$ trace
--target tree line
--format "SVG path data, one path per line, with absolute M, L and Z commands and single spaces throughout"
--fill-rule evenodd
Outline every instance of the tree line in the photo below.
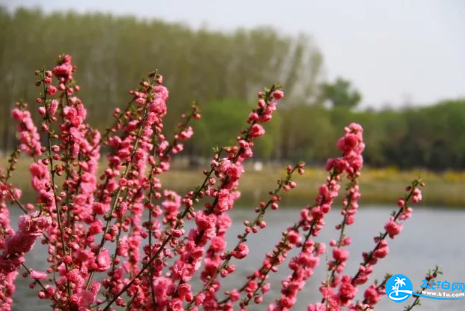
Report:
M 360 122 L 364 127 L 367 146 L 365 154 L 367 163 L 373 166 L 424 167 L 436 170 L 465 169 L 465 103 L 464 99 L 446 100 L 429 107 L 376 111 L 354 110 L 362 96 L 347 80 L 324 81 L 322 72 L 323 56 L 309 36 L 286 36 L 271 28 L 242 29 L 232 32 L 220 32 L 204 29 L 194 30 L 182 25 L 155 20 L 146 20 L 128 16 L 118 17 L 107 14 L 44 13 L 39 10 L 19 9 L 12 13 L 0 7 L 0 124 L 0 150 L 7 151 L 14 146 L 14 126 L 8 113 L 16 101 L 21 98 L 32 105 L 39 90 L 34 86 L 33 71 L 41 65 L 52 66 L 57 54 L 70 53 L 78 67 L 77 79 L 82 89 L 80 96 L 88 107 L 89 121 L 95 128 L 104 129 L 112 122 L 111 110 L 129 100 L 128 90 L 133 89 L 141 77 L 150 70 L 157 69 L 164 75 L 166 84 L 170 91 L 169 112 L 165 130 L 174 128 L 181 114 L 188 109 L 193 100 L 197 101 L 203 113 L 202 121 L 195 125 L 197 133 L 186 146 L 186 154 L 192 158 L 211 156 L 211 147 L 224 144 L 235 138 L 231 134 L 241 129 L 255 99 L 255 93 L 263 87 L 279 81 L 284 86 L 286 100 L 267 128 L 269 134 L 257 145 L 258 156 L 264 160 L 304 160 L 309 163 L 321 164 L 328 156 L 334 156 L 334 146 L 343 126 L 351 122 Z

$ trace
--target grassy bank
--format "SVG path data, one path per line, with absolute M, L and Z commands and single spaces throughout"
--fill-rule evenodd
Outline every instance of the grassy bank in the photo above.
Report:
M 455 208 L 465 208 L 465 172 L 453 172 L 437 173 L 421 170 L 400 171 L 394 168 L 374 169 L 365 167 L 360 178 L 360 185 L 362 194 L 361 205 L 378 204 L 395 204 L 397 198 L 403 194 L 403 189 L 414 178 L 421 177 L 426 183 L 423 193 L 424 200 L 422 205 Z M 261 171 L 254 171 L 251 166 L 246 166 L 246 170 L 241 181 L 240 189 L 242 196 L 237 206 L 255 206 L 259 201 L 268 199 L 267 193 L 276 187 L 276 180 L 285 176 L 285 170 L 283 166 L 266 165 Z M 307 204 L 312 204 L 318 188 L 325 179 L 326 173 L 322 167 L 306 168 L 305 174 L 301 176 L 296 175 L 295 181 L 298 183 L 298 187 L 289 193 L 284 194 L 282 206 L 299 206 Z M 164 187 L 177 190 L 182 193 L 200 184 L 203 179 L 201 169 L 193 170 L 184 168 L 179 165 L 174 165 L 172 170 L 161 177 Z M 25 199 L 32 200 L 33 196 L 30 185 L 30 177 L 28 169 L 29 163 L 25 161 L 20 161 L 11 181 L 24 191 Z M 0 160 L 1 167 L 5 168 L 7 160 L 3 156 Z
M 456 208 L 465 208 L 465 172 L 449 172 L 440 174 L 419 170 L 401 171 L 391 168 L 379 169 L 365 168 L 360 179 L 360 185 L 362 194 L 361 205 L 374 204 L 395 204 L 398 198 L 404 194 L 403 189 L 414 178 L 421 177 L 426 183 L 423 193 L 423 205 Z M 285 176 L 285 168 L 269 166 L 260 171 L 246 170 L 240 185 L 242 196 L 241 200 L 244 205 L 256 204 L 261 200 L 265 200 L 269 191 L 275 188 L 277 179 Z M 295 180 L 298 184 L 297 188 L 283 195 L 283 205 L 293 206 L 313 203 L 318 187 L 325 181 L 326 173 L 323 168 L 306 168 L 305 174 L 301 176 L 297 175 Z M 200 172 L 189 170 L 176 169 L 166 174 L 162 179 L 165 186 L 177 189 L 188 189 L 199 182 L 202 177 Z

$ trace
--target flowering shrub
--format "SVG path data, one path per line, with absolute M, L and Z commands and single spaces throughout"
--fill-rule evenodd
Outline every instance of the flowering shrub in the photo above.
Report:
M 326 267 L 329 278 L 321 283 L 322 301 L 308 306 L 308 311 L 335 310 L 372 310 L 385 293 L 383 285 L 371 284 L 365 292 L 363 301 L 355 301 L 359 286 L 367 283 L 377 262 L 389 255 L 388 238 L 393 239 L 401 232 L 403 223 L 412 215 L 411 204 L 421 201 L 420 181 L 416 180 L 406 189 L 406 195 L 398 201 L 399 209 L 388 219 L 383 232 L 374 238 L 374 249 L 363 254 L 363 261 L 354 277 L 343 272 L 350 253 L 345 249 L 352 242 L 344 229 L 355 221 L 360 195 L 358 181 L 363 165 L 363 128 L 357 124 L 350 124 L 337 144 L 342 156 L 327 160 L 328 176 L 318 190 L 314 203 L 303 208 L 297 221 L 285 230 L 273 250 L 265 255 L 262 264 L 235 289 L 223 289 L 220 281 L 239 269 L 236 265 L 249 254 L 248 236 L 266 227 L 265 213 L 278 209 L 282 194 L 295 188 L 294 174 L 304 174 L 304 163 L 287 166 L 287 174 L 270 193 L 269 199 L 259 203 L 254 220 L 244 220 L 244 229 L 233 248 L 226 244 L 225 236 L 232 223 L 229 214 L 240 195 L 237 189 L 244 171 L 243 162 L 253 156 L 254 142 L 265 134 L 264 123 L 270 122 L 284 94 L 277 85 L 258 93 L 257 106 L 246 119 L 248 126 L 239 134 L 236 145 L 217 148 L 199 186 L 182 195 L 163 187 L 159 177 L 170 169 L 171 158 L 183 150 L 183 142 L 193 135 L 192 120 L 201 119 L 197 106 L 184 116 L 172 141 L 168 141 L 163 133 L 163 119 L 167 112 L 168 91 L 163 85 L 163 77 L 156 72 L 149 73 L 136 90 L 130 91 L 131 99 L 124 110 L 117 108 L 114 112 L 115 122 L 103 135 L 86 123 L 86 108 L 77 95 L 80 89 L 73 77 L 77 69 L 69 55 L 61 55 L 52 70 L 38 69 L 36 85 L 43 89 L 36 101 L 41 119 L 40 126 L 35 125 L 26 104 L 18 103 L 11 116 L 17 123 L 19 145 L 10 158 L 8 167 L 0 170 L 0 310 L 11 310 L 16 277 L 21 269 L 40 299 L 49 300 L 54 310 L 113 310 L 120 307 L 129 310 L 246 310 L 251 303 L 260 304 L 271 288 L 280 285 L 268 283 L 268 276 L 284 263 L 291 248 L 300 250 L 289 262 L 290 274 L 281 283 L 281 294 L 267 310 L 289 310 L 296 303 L 297 297 L 326 252 L 333 254 Z M 337 239 L 329 241 L 329 249 L 323 244 L 314 241 L 325 224 L 325 218 L 346 179 L 348 183 L 344 193 L 341 223 L 335 227 L 339 233 Z M 21 153 L 32 159 L 30 167 L 31 185 L 38 198 L 33 204 L 22 202 L 21 192 L 9 181 Z M 25 255 L 32 250 L 37 239 L 48 247 L 48 264 L 35 271 L 25 260 Z M 13 204 L 22 209 L 17 232 L 11 228 L 8 208 Z M 102 146 L 109 150 L 103 163 L 100 158 Z M 184 229 L 188 221 L 194 227 L 188 231 Z

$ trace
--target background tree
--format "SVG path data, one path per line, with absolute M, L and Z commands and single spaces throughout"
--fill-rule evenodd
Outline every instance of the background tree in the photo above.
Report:
M 323 83 L 321 86 L 321 95 L 323 102 L 329 101 L 332 108 L 343 108 L 350 109 L 354 108 L 358 105 L 362 98 L 361 94 L 358 90 L 354 89 L 349 81 L 342 78 L 338 78 L 332 83 Z
M 45 14 L 39 10 L 20 9 L 11 13 L 0 7 L 0 146 L 0 153 L 9 152 L 15 145 L 14 126 L 11 122 L 10 111 L 16 100 L 23 99 L 34 106 L 37 89 L 34 84 L 36 78 L 29 68 L 36 68 L 36 64 L 53 65 L 50 61 L 62 52 L 70 53 L 79 68 L 78 82 L 84 90 L 79 94 L 88 108 L 89 122 L 101 131 L 113 122 L 107 112 L 118 106 L 124 106 L 129 98 L 127 91 L 148 71 L 158 68 L 171 92 L 169 103 L 170 113 L 165 123 L 168 136 L 193 99 L 197 101 L 203 113 L 203 119 L 196 125 L 198 133 L 185 147 L 185 154 L 194 157 L 210 157 L 211 147 L 218 144 L 242 127 L 242 116 L 250 110 L 256 99 L 255 91 L 263 85 L 279 82 L 283 84 L 286 96 L 274 120 L 267 129 L 270 133 L 256 145 L 256 155 L 262 160 L 302 160 L 314 164 L 320 164 L 333 154 L 333 143 L 341 127 L 353 121 L 361 123 L 365 129 L 366 150 L 365 155 L 366 163 L 373 166 L 421 167 L 441 171 L 449 169 L 465 169 L 465 100 L 457 99 L 442 101 L 432 106 L 375 111 L 355 109 L 363 97 L 349 80 L 340 77 L 329 83 L 322 80 L 323 56 L 308 35 L 286 36 L 271 28 L 241 29 L 227 33 L 204 29 L 194 30 L 179 24 L 94 13 L 90 14 L 62 13 Z

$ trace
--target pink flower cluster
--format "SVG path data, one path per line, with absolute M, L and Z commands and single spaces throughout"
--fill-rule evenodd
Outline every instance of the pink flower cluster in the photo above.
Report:
M 420 202 L 421 198 L 421 190 L 417 187 L 424 186 L 422 182 L 415 180 L 412 184 L 406 188 L 407 193 L 406 197 L 399 200 L 399 209 L 388 221 L 385 227 L 385 231 L 374 238 L 375 246 L 372 251 L 363 253 L 363 262 L 360 266 L 357 273 L 353 277 L 343 276 L 348 281 L 339 286 L 339 293 L 335 295 L 329 292 L 327 305 L 331 306 L 329 310 L 340 310 L 341 305 L 348 305 L 349 310 L 372 310 L 379 301 L 381 296 L 385 294 L 383 288 L 372 285 L 365 290 L 364 297 L 364 302 L 353 303 L 352 301 L 357 293 L 357 287 L 366 283 L 373 271 L 373 269 L 379 260 L 385 258 L 389 252 L 387 237 L 393 238 L 399 234 L 402 228 L 399 221 L 404 221 L 411 217 L 412 208 L 408 206 L 409 202 L 416 203 Z
M 4 240 L 1 241 L 0 246 L 2 253 L 0 256 L 0 299 L 2 302 L 1 310 L 11 310 L 12 302 L 11 297 L 15 289 L 14 282 L 17 275 L 17 271 L 25 261 L 25 254 L 31 250 L 37 238 L 41 236 L 51 225 L 51 218 L 47 216 L 41 216 L 37 213 L 30 215 L 24 215 L 19 218 L 18 231 L 14 232 L 10 227 L 5 233 Z M 8 223 L 2 223 L 2 229 L 7 229 Z M 3 216 L 7 216 L 4 208 L 2 208 Z
M 211 163 L 211 173 L 214 177 L 208 177 L 208 184 L 202 192 L 202 196 L 211 197 L 214 201 L 205 204 L 205 209 L 193 213 L 196 227 L 189 232 L 187 241 L 177 247 L 176 254 L 179 258 L 172 267 L 171 279 L 178 284 L 171 297 L 178 298 L 180 286 L 191 280 L 194 274 L 200 267 L 203 260 L 204 268 L 201 274 L 201 278 L 205 283 L 209 283 L 208 288 L 205 292 L 196 296 L 195 306 L 202 304 L 206 310 L 214 310 L 218 309 L 216 293 L 220 288 L 219 280 L 211 283 L 210 279 L 217 276 L 217 267 L 220 266 L 223 258 L 222 253 L 226 246 L 225 238 L 232 221 L 227 212 L 233 208 L 235 201 L 239 198 L 238 185 L 243 172 L 242 162 L 253 156 L 254 140 L 264 135 L 265 131 L 262 125 L 272 119 L 272 114 L 276 109 L 277 101 L 283 97 L 283 92 L 273 89 L 264 94 L 259 92 L 257 108 L 252 112 L 247 121 L 251 126 L 237 139 L 238 143 L 234 146 L 223 148 L 227 155 L 221 159 L 218 155 Z M 236 258 L 241 259 L 248 255 L 248 248 L 246 244 L 241 244 L 230 254 Z M 190 208 L 193 203 L 192 197 L 195 193 L 191 192 L 183 200 L 185 207 Z M 234 271 L 234 267 L 230 266 L 221 272 L 223 276 Z M 191 302 L 186 299 L 191 295 L 186 295 L 184 301 Z M 206 247 L 210 241 L 210 247 Z
M 18 122 L 18 128 L 20 144 L 21 149 L 28 155 L 32 157 L 39 156 L 42 154 L 40 139 L 37 129 L 32 120 L 30 112 L 26 110 L 21 110 L 21 108 L 25 109 L 24 105 L 23 107 L 12 109 L 12 115 L 13 119 Z
M 230 264 L 231 258 L 240 259 L 244 258 L 249 254 L 249 249 L 246 243 L 247 237 L 250 233 L 256 233 L 261 229 L 266 228 L 266 223 L 263 219 L 267 208 L 270 207 L 275 211 L 279 207 L 278 202 L 282 199 L 279 195 L 281 190 L 288 191 L 296 187 L 296 183 L 290 179 L 295 171 L 302 175 L 304 171 L 304 164 L 301 163 L 293 167 L 289 165 L 287 167 L 287 174 L 286 178 L 278 181 L 278 186 L 274 191 L 270 192 L 270 198 L 267 203 L 261 202 L 255 211 L 257 215 L 253 221 L 244 221 L 245 228 L 244 233 L 238 236 L 238 242 L 232 251 L 226 251 L 220 255 L 221 263 L 215 270 L 213 266 L 210 273 L 206 279 L 203 289 L 194 296 L 195 298 L 204 297 L 205 293 L 211 288 L 213 284 L 217 283 L 216 279 L 219 274 L 223 279 L 236 270 L 236 266 Z M 237 301 L 240 297 L 240 292 L 236 290 L 226 292 L 229 297 L 226 301 L 222 301 L 217 304 L 215 308 L 223 310 L 233 310 L 233 303 Z M 214 248 L 219 252 L 224 251 L 226 244 L 225 240 L 217 237 L 213 240 L 210 248 Z M 255 286 L 244 286 L 242 290 L 256 290 Z M 264 294 L 269 288 L 269 283 L 261 289 Z M 187 310 L 191 310 L 192 302 L 187 306 Z
M 15 261 L 14 257 L 21 255 L 23 255 L 31 250 L 37 238 L 43 234 L 51 225 L 51 218 L 47 216 L 40 216 L 38 212 L 31 215 L 24 215 L 20 216 L 18 226 L 18 231 L 12 235 L 8 235 L 5 240 L 4 250 L 0 266 L 3 269 L 11 271 L 16 268 L 13 263 L 11 266 L 8 264 Z
M 61 55 L 52 70 L 38 69 L 36 85 L 43 88 L 37 100 L 40 126 L 36 126 L 25 104 L 19 104 L 11 113 L 18 124 L 19 142 L 6 173 L 0 169 L 0 310 L 11 310 L 16 277 L 19 269 L 24 268 L 23 276 L 31 279 L 30 289 L 37 289 L 39 298 L 50 302 L 53 309 L 69 311 L 114 310 L 115 306 L 129 310 L 194 310 L 220 311 L 246 310 L 251 303 L 260 304 L 271 290 L 269 274 L 278 270 L 293 248 L 298 251 L 288 262 L 290 273 L 281 283 L 280 294 L 267 310 L 289 310 L 295 305 L 299 293 L 313 274 L 326 250 L 326 244 L 315 242 L 325 224 L 325 217 L 331 210 L 344 176 L 350 182 L 343 200 L 342 221 L 337 227 L 339 238 L 329 242 L 332 256 L 326 268 L 331 277 L 319 287 L 323 297 L 322 302 L 307 306 L 310 311 L 342 310 L 343 306 L 352 311 L 373 308 L 384 293 L 381 287 L 374 284 L 366 288 L 363 302 L 354 302 L 359 286 L 367 282 L 377 261 L 387 256 L 389 250 L 387 237 L 394 238 L 402 231 L 402 223 L 412 215 L 408 202 L 418 203 L 422 198 L 419 180 L 407 188 L 407 195 L 398 201 L 399 211 L 393 214 L 384 227 L 385 231 L 374 239 L 376 244 L 373 250 L 363 254 L 363 262 L 355 276 L 342 275 L 349 253 L 346 248 L 352 241 L 344 232 L 355 220 L 360 195 L 358 181 L 363 164 L 363 128 L 357 124 L 350 124 L 337 144 L 342 156 L 328 160 L 326 167 L 329 175 L 319 189 L 314 203 L 303 208 L 295 224 L 286 229 L 272 251 L 267 253 L 261 265 L 249 276 L 242 287 L 225 291 L 226 299 L 217 297 L 222 285 L 221 281 L 239 269 L 236 262 L 246 258 L 252 248 L 246 238 L 266 228 L 265 212 L 279 208 L 282 191 L 287 192 L 295 188 L 294 173 L 304 174 L 304 163 L 287 167 L 287 173 L 267 199 L 257 204 L 255 219 L 244 221 L 244 228 L 234 247 L 227 247 L 226 236 L 232 224 L 230 213 L 240 196 L 238 189 L 244 170 L 244 162 L 252 157 L 255 141 L 267 133 L 263 125 L 271 120 L 284 93 L 276 85 L 258 94 L 257 105 L 247 118 L 247 126 L 240 134 L 235 144 L 217 149 L 199 187 L 182 195 L 163 187 L 161 175 L 169 171 L 172 157 L 183 151 L 183 142 L 193 136 L 194 131 L 190 121 L 201 117 L 195 104 L 190 113 L 183 115 L 171 142 L 166 137 L 163 120 L 167 114 L 169 93 L 157 71 L 149 73 L 130 94 L 131 100 L 125 109 L 116 108 L 113 113 L 115 121 L 103 135 L 86 123 L 87 111 L 83 102 L 78 96 L 80 89 L 73 77 L 77 69 L 69 55 Z M 21 151 L 30 158 L 31 185 L 37 196 L 35 204 L 22 204 L 21 192 L 8 181 Z M 36 269 L 28 266 L 24 256 L 32 250 L 38 238 L 48 247 L 47 265 Z M 25 212 L 19 219 L 17 232 L 11 228 L 8 208 L 13 202 Z M 103 145 L 108 151 L 105 162 L 100 160 Z M 192 285 L 197 278 L 203 283 L 199 289 Z
M 305 254 L 309 246 L 313 247 L 313 241 L 309 240 L 311 236 L 316 237 L 324 225 L 324 217 L 331 209 L 334 198 L 338 195 L 340 187 L 339 182 L 343 173 L 347 173 L 349 181 L 354 182 L 359 173 L 363 163 L 363 159 L 361 154 L 364 149 L 363 137 L 362 136 L 363 130 L 359 124 L 352 124 L 345 129 L 345 135 L 338 141 L 338 147 L 343 153 L 342 157 L 328 160 L 327 166 L 327 170 L 331 172 L 327 180 L 327 184 L 320 187 L 319 195 L 316 200 L 317 204 L 310 209 L 304 208 L 301 213 L 301 221 L 293 227 L 298 229 L 303 226 L 303 231 L 307 231 L 303 245 L 299 254 L 291 260 L 290 266 L 293 273 L 282 283 L 281 298 L 276 301 L 275 305 L 270 305 L 269 310 L 288 310 L 294 305 L 297 300 L 297 295 L 304 286 L 307 279 L 311 277 L 314 266 L 303 264 L 294 264 L 301 259 L 301 254 Z M 353 216 L 358 206 L 357 201 L 360 196 L 358 192 L 358 186 L 354 183 L 344 201 L 344 207 L 343 212 L 345 223 L 353 223 Z M 336 265 L 343 268 L 344 263 L 348 258 L 348 251 L 336 247 L 333 251 L 334 261 L 329 263 L 332 270 Z M 346 238 L 341 238 L 338 247 L 349 244 L 350 240 Z M 320 255 L 325 251 L 325 247 L 319 247 L 322 249 L 317 249 L 316 255 Z M 330 243 L 331 247 L 336 244 Z
M 331 307 L 335 308 L 339 305 L 345 305 L 351 296 L 355 294 L 350 285 L 350 277 L 346 276 L 338 276 L 343 272 L 346 263 L 349 258 L 349 252 L 343 248 L 351 244 L 351 238 L 345 235 L 345 230 L 347 226 L 353 224 L 358 207 L 358 201 L 361 196 L 357 179 L 360 175 L 363 164 L 363 160 L 362 153 L 365 147 L 363 140 L 363 130 L 361 126 L 357 124 L 352 124 L 345 128 L 345 136 L 338 141 L 338 147 L 343 153 L 343 157 L 337 159 L 329 160 L 327 164 L 327 168 L 333 168 L 337 170 L 344 170 L 350 183 L 346 194 L 343 200 L 343 207 L 341 211 L 343 218 L 341 224 L 337 225 L 335 229 L 340 230 L 339 238 L 330 242 L 330 246 L 333 247 L 332 254 L 333 259 L 328 262 L 327 269 L 330 274 L 329 279 L 323 282 L 320 288 L 324 300 L 328 300 Z M 334 294 L 334 289 L 340 286 L 339 295 Z
M 65 89 L 65 85 L 63 84 L 72 79 L 72 74 L 76 69 L 76 67 L 72 65 L 71 61 L 72 59 L 70 55 L 61 55 L 58 59 L 58 64 L 54 67 L 52 71 L 53 75 L 57 77 L 58 78 L 60 83 L 59 87 L 60 91 Z M 50 83 L 51 81 L 50 76 L 52 76 L 48 72 L 46 80 L 45 78 L 45 83 L 49 82 Z
M 296 257 L 292 258 L 289 264 L 292 274 L 282 281 L 281 297 L 274 304 L 269 306 L 267 310 L 272 311 L 289 310 L 294 306 L 297 301 L 298 295 L 305 285 L 307 280 L 313 275 L 313 270 L 318 266 L 321 255 L 325 254 L 326 250 L 324 244 L 316 245 L 311 239 L 303 244 L 301 252 Z
M 11 186 L 4 182 L 4 176 L 2 171 L 0 170 L 0 194 L 0 251 L 5 255 L 5 249 L 7 245 L 6 240 L 8 237 L 14 235 L 14 231 L 10 226 L 10 216 L 8 206 L 10 204 L 15 200 L 20 199 L 22 193 L 17 189 L 12 188 Z M 22 259 L 13 258 L 13 263 L 9 262 L 10 260 L 9 256 L 4 256 L 0 257 L 0 263 L 6 263 L 5 264 L 7 270 L 3 270 L 2 266 L 0 265 L 0 302 L 3 304 L 0 310 L 10 311 L 13 303 L 12 297 L 15 290 L 15 285 L 14 283 L 18 273 L 14 268 L 11 272 L 11 266 L 18 263 L 21 264 Z

